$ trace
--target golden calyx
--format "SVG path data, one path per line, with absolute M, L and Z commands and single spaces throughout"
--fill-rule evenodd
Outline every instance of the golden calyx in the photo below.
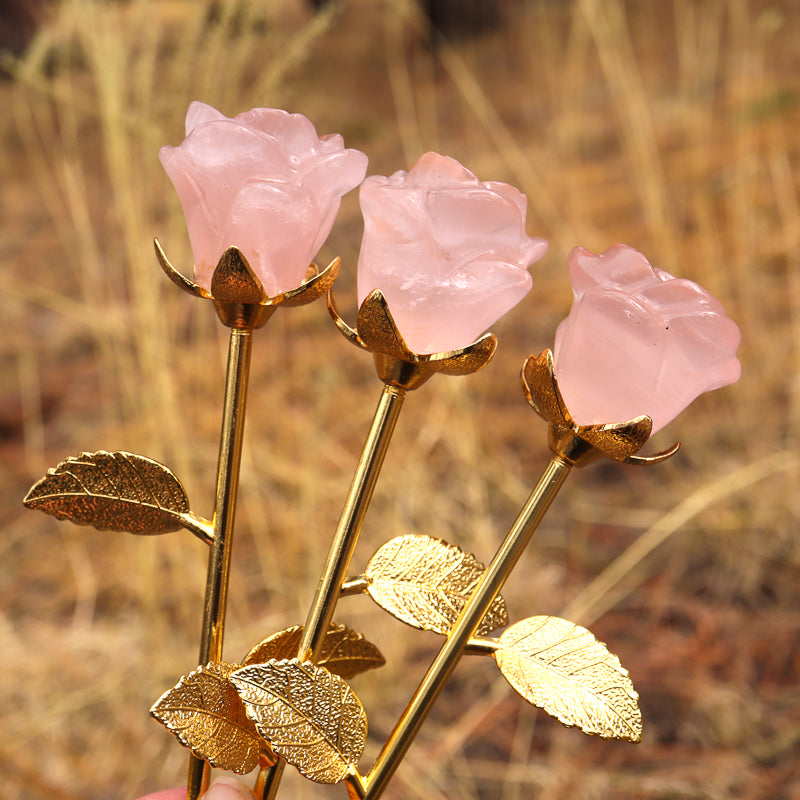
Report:
M 575 422 L 566 406 L 555 377 L 552 352 L 547 348 L 538 357 L 531 355 L 523 366 L 521 377 L 522 387 L 528 401 L 538 415 L 550 424 L 548 445 L 552 451 L 574 466 L 584 466 L 604 456 L 616 461 L 629 464 L 649 464 L 662 462 L 676 453 L 681 443 L 675 443 L 672 447 L 649 456 L 635 456 L 650 437 L 652 422 L 649 416 L 643 415 L 625 422 L 582 426 Z
M 355 330 L 351 328 L 339 314 L 332 291 L 328 291 L 328 310 L 339 331 L 353 344 L 372 353 L 379 377 L 386 384 L 406 390 L 416 389 L 436 373 L 451 375 L 468 375 L 480 370 L 491 360 L 497 347 L 497 338 L 490 332 L 466 347 L 441 353 L 419 354 L 409 349 L 393 318 L 383 293 L 377 288 L 367 296 L 359 308 Z
M 157 238 L 154 243 L 156 255 L 165 274 L 180 288 L 190 294 L 213 301 L 221 321 L 228 327 L 256 329 L 262 327 L 279 306 L 291 307 L 308 304 L 330 291 L 338 273 L 342 259 L 337 257 L 321 273 L 315 264 L 310 264 L 303 283 L 298 287 L 272 297 L 267 295 L 261 282 L 240 250 L 230 246 L 221 256 L 213 274 L 210 291 L 188 279 L 174 268 L 167 258 Z

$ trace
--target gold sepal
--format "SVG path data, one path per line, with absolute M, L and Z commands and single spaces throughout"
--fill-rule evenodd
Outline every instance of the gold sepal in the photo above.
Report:
M 320 272 L 316 264 L 312 263 L 309 267 L 302 285 L 283 294 L 280 302 L 283 306 L 290 307 L 305 305 L 329 293 L 338 275 L 341 264 L 341 258 L 336 256 L 325 269 Z
M 232 674 L 231 679 L 245 704 L 247 712 L 276 754 L 295 766 L 305 777 L 320 783 L 336 783 L 342 780 L 356 767 L 365 747 L 367 728 L 366 714 L 359 700 L 345 681 L 325 668 L 295 659 L 288 659 L 243 667 Z
M 357 319 L 357 330 L 360 338 L 366 348 L 372 352 L 379 352 L 392 357 L 416 363 L 420 357 L 408 348 L 394 320 L 385 297 L 380 290 L 375 290 L 364 300 L 359 309 Z
M 211 283 L 211 295 L 216 303 L 228 305 L 233 304 L 258 305 L 263 303 L 268 297 L 261 282 L 245 257 L 237 247 L 229 247 L 221 256 L 213 273 Z
M 437 373 L 458 376 L 471 374 L 486 366 L 493 356 L 498 346 L 497 337 L 491 333 L 487 333 L 466 348 L 431 355 L 428 361 Z
M 57 518 L 95 527 L 100 530 L 111 530 L 143 535 L 163 534 L 184 527 L 206 541 L 211 541 L 211 524 L 190 512 L 185 490 L 172 472 L 161 464 L 145 457 L 122 451 L 85 453 L 68 459 L 52 469 L 30 489 L 23 502 L 26 507 L 43 511 Z
M 328 310 L 337 328 L 352 344 L 373 353 L 378 375 L 384 383 L 408 390 L 418 388 L 434 374 L 439 373 L 456 376 L 471 374 L 482 368 L 491 360 L 497 347 L 497 339 L 491 332 L 464 348 L 432 354 L 418 354 L 409 349 L 391 314 L 387 301 L 381 291 L 377 289 L 365 298 L 358 311 L 356 329 L 352 328 L 341 318 L 332 291 L 328 293 Z
M 154 238 L 154 246 L 157 258 L 162 269 L 167 276 L 173 283 L 184 291 L 195 296 L 210 299 L 211 295 L 207 290 L 190 280 L 174 268 L 168 259 L 158 239 Z
M 652 421 L 646 414 L 622 423 L 581 426 L 573 420 L 560 392 L 554 370 L 552 351 L 546 349 L 538 357 L 530 356 L 523 366 L 521 378 L 522 386 L 529 403 L 537 413 L 550 424 L 549 443 L 550 449 L 576 466 L 584 466 L 604 456 L 619 462 L 631 464 L 649 464 L 662 462 L 676 453 L 681 444 L 677 443 L 670 448 L 649 456 L 635 456 L 651 435 Z
M 184 276 L 173 267 L 167 258 L 158 240 L 154 238 L 154 246 L 160 265 L 169 278 L 183 290 L 195 296 L 213 300 L 222 323 L 231 328 L 261 328 L 279 306 L 294 307 L 307 304 L 326 294 L 331 288 L 338 274 L 341 258 L 335 258 L 321 273 L 315 264 L 310 265 L 300 286 L 272 297 L 267 295 L 261 282 L 240 250 L 230 246 L 221 256 L 212 276 L 210 292 Z
M 398 619 L 414 627 L 447 635 L 486 568 L 470 554 L 442 540 L 422 535 L 406 535 L 390 540 L 375 553 L 366 568 L 365 577 L 368 581 L 367 591 L 376 603 Z M 504 600 L 499 595 L 492 603 L 477 632 L 482 635 L 509 623 Z
M 248 773 L 265 760 L 275 763 L 268 744 L 261 736 L 252 720 L 247 716 L 244 705 L 229 677 L 238 665 L 212 662 L 199 667 L 162 695 L 150 710 L 151 715 L 160 722 L 199 758 L 208 761 L 212 766 L 242 774 Z
M 586 629 L 566 620 L 545 616 L 536 616 L 517 623 L 501 634 L 499 648 L 492 654 L 502 673 L 514 689 L 532 704 L 543 709 L 566 725 L 579 727 L 587 734 L 639 742 L 642 732 L 641 714 L 638 707 L 638 697 L 627 672 L 616 657 Z
M 326 668 L 332 673 L 347 679 L 364 672 L 384 665 L 386 660 L 376 646 L 370 642 L 361 634 L 343 625 L 331 624 L 324 639 L 321 653 L 315 663 Z M 290 659 L 297 656 L 303 633 L 304 626 L 294 626 L 270 636 L 254 647 L 243 660 L 242 666 L 263 663 L 272 660 Z

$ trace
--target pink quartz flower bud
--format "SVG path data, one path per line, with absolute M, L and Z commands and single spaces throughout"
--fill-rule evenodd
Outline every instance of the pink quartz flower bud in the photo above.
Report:
M 554 371 L 564 402 L 575 422 L 581 425 L 625 422 L 647 414 L 653 421 L 652 433 L 657 431 L 679 414 L 700 394 L 738 381 L 742 369 L 735 354 L 741 339 L 738 327 L 725 314 L 719 301 L 697 284 L 652 267 L 645 257 L 633 248 L 619 244 L 599 256 L 579 247 L 570 252 L 568 268 L 575 298 L 569 315 L 557 328 L 554 350 Z
M 340 205 L 341 196 L 358 185 L 366 174 L 367 156 L 359 151 L 345 148 L 339 134 L 320 137 L 307 117 L 281 110 L 256 108 L 229 119 L 209 105 L 196 101 L 190 104 L 186 117 L 186 139 L 177 147 L 162 146 L 158 157 L 176 189 L 184 212 L 193 251 L 196 283 L 209 290 L 213 273 L 222 252 L 235 245 L 243 254 L 270 297 L 300 286 L 309 264 L 329 234 Z
M 481 181 L 455 159 L 430 152 L 423 154 L 408 173 L 400 171 L 388 177 L 369 176 L 359 191 L 365 227 L 358 265 L 358 296 L 360 304 L 374 289 L 381 289 L 399 330 L 411 351 L 422 354 L 449 351 L 467 346 L 526 295 L 532 283 L 527 267 L 546 252 L 547 241 L 527 237 L 525 230 L 527 197 L 509 184 Z

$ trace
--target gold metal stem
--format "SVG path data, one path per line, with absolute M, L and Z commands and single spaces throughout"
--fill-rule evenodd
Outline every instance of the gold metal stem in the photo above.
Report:
M 341 586 L 340 597 L 357 595 L 366 592 L 370 584 L 369 580 L 363 576 L 357 576 L 344 581 Z
M 348 571 L 366 513 L 406 394 L 406 389 L 386 384 L 381 396 L 359 461 L 340 518 L 304 628 L 297 656 L 304 660 L 317 661 Z M 264 800 L 275 799 L 285 763 L 281 759 L 260 782 L 263 786 L 260 796 Z
M 380 399 L 358 464 L 351 485 L 305 625 L 298 653 L 298 658 L 314 661 L 318 658 L 339 597 L 342 585 L 346 577 L 366 513 L 405 395 L 405 390 L 388 384 L 384 389 Z
M 282 759 L 278 759 L 276 763 L 271 767 L 261 768 L 254 786 L 254 794 L 257 799 L 260 798 L 267 800 L 275 797 L 286 766 L 286 761 Z
M 448 635 L 447 640 L 427 672 L 366 777 L 366 792 L 358 795 L 366 800 L 375 800 L 382 794 L 457 664 L 466 646 L 528 544 L 532 536 L 571 469 L 571 465 L 559 456 L 553 456 L 539 481 L 491 563 L 481 578 Z
M 213 521 L 213 537 L 209 555 L 202 634 L 198 663 L 202 665 L 212 661 L 221 661 L 232 544 L 242 447 L 247 391 L 252 345 L 252 330 L 248 328 L 232 328 L 230 334 L 226 383 L 217 475 L 217 483 Z M 191 755 L 187 787 L 188 800 L 196 800 L 205 789 L 208 781 L 207 762 Z

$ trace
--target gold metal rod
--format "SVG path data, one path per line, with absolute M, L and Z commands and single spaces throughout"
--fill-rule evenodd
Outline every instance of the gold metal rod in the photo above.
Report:
M 348 578 L 341 584 L 340 597 L 356 595 L 366 592 L 370 584 L 369 580 L 363 576 L 357 576 L 359 577 Z
M 242 448 L 247 391 L 252 345 L 252 330 L 247 328 L 232 328 L 230 333 L 227 372 L 218 465 L 216 493 L 213 520 L 213 537 L 209 554 L 203 622 L 199 659 L 199 664 L 203 665 L 211 661 L 221 661 L 236 504 Z M 206 761 L 191 755 L 187 785 L 187 800 L 196 800 L 205 789 L 208 781 L 208 770 Z
M 274 765 L 260 770 L 254 786 L 254 794 L 256 798 L 261 798 L 264 800 L 275 797 L 286 766 L 286 761 L 283 759 L 278 759 Z
M 297 656 L 303 660 L 317 661 L 348 571 L 366 513 L 407 391 L 393 385 L 386 385 L 381 396 L 355 472 L 304 628 Z M 285 762 L 281 760 L 269 770 L 263 781 L 262 800 L 275 800 Z
M 298 651 L 298 658 L 314 661 L 319 657 L 326 633 L 331 622 L 342 585 L 346 577 L 366 513 L 405 395 L 405 390 L 388 384 L 384 389 L 380 399 L 358 464 L 351 485 L 305 625 Z
M 366 777 L 366 791 L 358 796 L 368 800 L 376 800 L 382 794 L 457 664 L 466 646 L 528 544 L 532 536 L 570 471 L 571 465 L 559 456 L 553 456 L 539 481 L 491 563 L 484 573 L 449 633 L 445 643 L 426 674 Z

